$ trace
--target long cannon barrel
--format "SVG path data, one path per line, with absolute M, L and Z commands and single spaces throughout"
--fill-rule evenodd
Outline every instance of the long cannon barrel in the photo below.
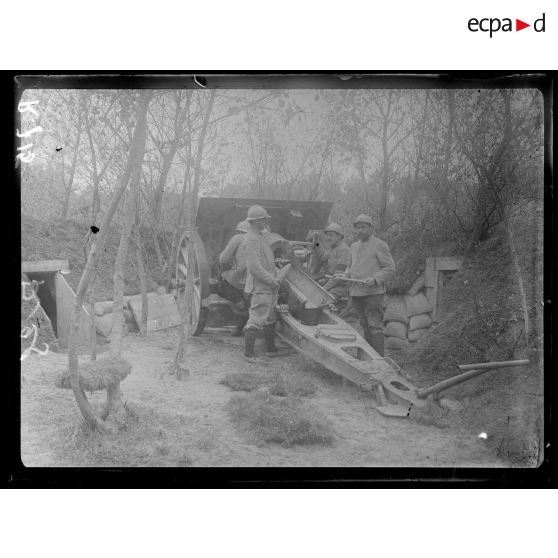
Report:
M 469 368 L 459 375 L 449 378 L 431 386 L 417 391 L 417 397 L 422 399 L 433 393 L 438 393 L 459 384 L 469 380 L 479 375 L 501 368 L 515 366 L 520 366 L 529 364 L 529 360 L 520 360 L 516 361 L 507 361 L 486 363 L 482 363 L 467 365 L 460 365 L 458 366 L 460 370 L 464 367 L 478 367 L 471 369 Z

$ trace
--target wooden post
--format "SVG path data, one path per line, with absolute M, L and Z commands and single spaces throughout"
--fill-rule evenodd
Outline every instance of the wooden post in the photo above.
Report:
M 436 269 L 436 258 L 426 258 L 426 263 L 424 277 L 425 281 L 426 293 L 427 298 L 433 311 L 436 307 L 437 296 L 438 286 L 438 272 Z M 434 322 L 434 316 L 433 319 Z
M 443 289 L 443 281 L 444 277 L 443 275 L 444 271 L 437 271 L 436 273 L 437 287 L 435 293 L 436 297 L 435 298 L 435 303 L 433 306 L 433 322 L 435 323 L 439 322 L 440 316 L 440 311 L 441 301 Z
M 460 269 L 462 264 L 462 257 L 436 257 L 426 258 L 426 264 L 424 276 L 424 282 L 426 289 L 427 298 L 433 310 L 433 322 L 436 323 L 440 321 L 440 309 L 441 297 L 443 289 L 443 273 L 447 271 L 455 271 Z

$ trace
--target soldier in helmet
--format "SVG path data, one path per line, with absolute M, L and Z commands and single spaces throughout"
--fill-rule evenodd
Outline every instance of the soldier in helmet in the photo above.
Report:
M 266 238 L 268 236 L 267 227 L 270 217 L 265 209 L 258 205 L 249 207 L 246 220 L 250 223 L 246 237 L 246 251 L 247 277 L 245 289 L 246 293 L 251 296 L 249 315 L 245 333 L 245 346 L 244 359 L 251 363 L 264 362 L 255 356 L 254 351 L 255 340 L 259 331 L 263 331 L 266 348 L 266 354 L 277 354 L 277 349 L 275 345 L 275 328 L 276 314 L 275 309 L 280 281 L 277 277 L 273 251 Z
M 324 230 L 329 244 L 327 253 L 326 274 L 331 275 L 337 274 L 345 272 L 350 263 L 351 257 L 351 251 L 348 245 L 344 241 L 344 232 L 341 226 L 336 223 L 330 223 Z M 336 279 L 327 279 L 322 286 L 327 290 L 338 300 L 348 297 L 348 289 L 347 284 Z
M 245 236 L 248 231 L 249 225 L 248 221 L 242 221 L 235 227 L 236 234 L 230 240 L 225 248 L 219 256 L 219 264 L 222 279 L 221 292 L 225 298 L 233 302 L 238 312 L 240 312 L 233 335 L 238 336 L 242 336 L 242 330 L 248 318 L 246 299 L 244 292 L 247 274 L 245 250 Z
M 351 264 L 343 276 L 364 281 L 364 283 L 349 283 L 349 290 L 352 303 L 358 312 L 365 339 L 380 355 L 384 356 L 384 340 L 382 327 L 384 308 L 385 282 L 395 274 L 395 265 L 388 245 L 382 240 L 373 235 L 373 221 L 368 215 L 359 215 L 354 222 L 354 227 L 359 240 L 351 245 Z

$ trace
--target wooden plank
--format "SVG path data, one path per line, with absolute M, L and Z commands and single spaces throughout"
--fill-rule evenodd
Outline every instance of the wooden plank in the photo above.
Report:
M 56 291 L 57 331 L 57 337 L 62 348 L 67 348 L 68 346 L 71 321 L 75 303 L 75 293 L 66 280 L 60 273 L 56 273 L 55 279 Z M 83 304 L 80 315 L 78 346 L 86 346 L 89 341 L 89 314 Z
M 152 332 L 174 327 L 180 324 L 181 320 L 174 296 L 171 294 L 160 295 L 156 293 L 148 293 L 148 308 L 147 331 L 148 334 Z M 141 318 L 142 307 L 141 294 L 130 297 L 128 304 L 134 315 L 135 320 L 139 325 Z
M 426 258 L 426 263 L 424 275 L 425 275 L 425 287 L 434 287 L 437 285 L 436 276 L 436 267 L 435 262 L 436 258 Z
M 417 294 L 420 289 L 422 289 L 425 285 L 425 274 L 423 271 L 416 279 L 411 287 L 408 291 L 407 294 L 413 296 Z
M 433 323 L 436 323 L 440 321 L 440 315 L 441 303 L 443 288 L 443 272 L 437 272 L 437 287 L 434 293 L 434 300 L 432 305 L 433 309 L 433 316 L 432 314 Z
M 62 270 L 69 271 L 69 260 L 44 260 L 42 261 L 23 261 L 21 265 L 21 269 L 23 273 L 30 272 L 53 272 Z
M 450 256 L 446 257 L 439 257 L 435 258 L 436 261 L 435 266 L 436 270 L 441 271 L 455 271 L 461 269 L 462 265 L 462 257 L 456 256 Z
M 149 320 L 148 318 L 147 325 L 147 332 L 148 334 L 153 332 L 170 328 L 178 326 L 181 322 L 179 314 L 174 314 L 166 316 L 160 318 Z

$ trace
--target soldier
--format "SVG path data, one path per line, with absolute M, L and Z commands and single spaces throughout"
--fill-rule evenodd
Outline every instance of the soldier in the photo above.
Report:
M 247 277 L 245 289 L 246 293 L 251 296 L 251 301 L 248 320 L 245 333 L 245 348 L 244 357 L 247 362 L 254 363 L 260 363 L 265 362 L 255 357 L 254 350 L 255 342 L 258 332 L 263 330 L 266 348 L 266 355 L 274 355 L 278 353 L 275 344 L 275 328 L 276 314 L 275 309 L 280 281 L 277 276 L 273 252 L 266 238 L 266 226 L 270 217 L 263 207 L 256 205 L 249 208 L 246 219 L 249 223 L 249 229 L 246 235 L 246 249 Z
M 329 248 L 327 255 L 326 274 L 331 275 L 337 274 L 345 272 L 350 263 L 351 257 L 351 251 L 348 245 L 344 241 L 344 233 L 342 227 L 336 223 L 330 223 L 324 230 L 328 240 Z M 327 279 L 322 286 L 327 290 L 338 300 L 348 297 L 348 288 L 346 283 L 335 279 Z
M 247 273 L 246 267 L 245 244 L 245 237 L 250 224 L 246 221 L 241 221 L 234 230 L 238 233 L 231 238 L 226 247 L 219 256 L 219 264 L 223 281 L 221 285 L 221 292 L 224 297 L 234 303 L 237 311 L 240 312 L 233 335 L 238 336 L 242 336 L 242 330 L 248 318 L 246 299 L 244 292 Z
M 351 265 L 343 275 L 349 278 L 363 280 L 365 283 L 349 283 L 349 290 L 352 303 L 358 312 L 365 339 L 375 351 L 384 357 L 384 341 L 382 326 L 384 310 L 385 282 L 395 274 L 395 265 L 388 246 L 385 242 L 372 234 L 373 226 L 372 219 L 366 215 L 361 215 L 353 222 L 359 240 L 351 245 Z

